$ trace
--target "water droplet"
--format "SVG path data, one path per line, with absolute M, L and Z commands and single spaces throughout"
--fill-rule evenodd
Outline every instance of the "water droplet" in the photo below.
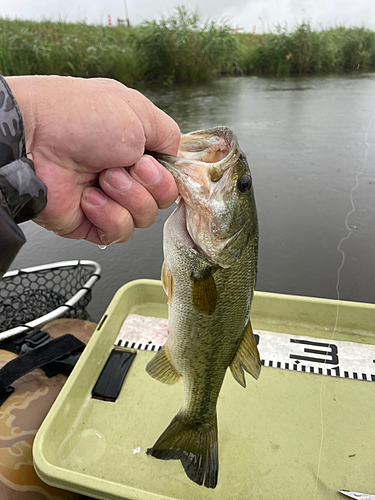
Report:
M 106 249 L 107 247 L 107 245 L 98 245 L 98 248 L 102 250 Z
M 98 462 L 104 454 L 106 450 L 106 438 L 97 429 L 91 428 L 85 428 L 80 431 L 74 430 L 68 434 L 58 449 L 58 456 L 62 465 L 72 464 L 73 468 L 82 470 L 83 467 Z

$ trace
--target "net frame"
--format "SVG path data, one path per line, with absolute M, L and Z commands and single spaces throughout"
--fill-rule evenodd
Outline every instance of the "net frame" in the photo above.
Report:
M 70 270 L 75 270 L 79 267 L 87 268 L 92 271 L 89 278 L 75 287 L 77 290 L 67 301 L 63 296 L 64 303 L 60 305 L 51 311 L 36 318 L 0 333 L 0 341 L 13 336 L 27 331 L 40 326 L 50 321 L 65 315 L 76 307 L 84 299 L 87 294 L 91 294 L 91 291 L 94 285 L 101 276 L 101 267 L 97 262 L 90 260 L 71 260 L 58 262 L 10 271 L 4 274 L 1 283 L 11 282 L 14 279 L 29 275 L 31 276 L 46 273 L 46 271 Z M 51 286 L 47 288 L 52 292 L 54 288 Z

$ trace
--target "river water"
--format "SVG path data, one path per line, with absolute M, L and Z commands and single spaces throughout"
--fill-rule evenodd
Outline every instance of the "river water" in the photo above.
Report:
M 289 78 L 256 78 L 248 77 L 222 78 L 210 83 L 191 86 L 167 87 L 143 91 L 153 102 L 172 116 L 179 124 L 182 132 L 220 125 L 227 125 L 237 134 L 240 145 L 248 158 L 252 174 L 259 219 L 260 241 L 257 290 L 329 298 L 367 302 L 375 301 L 375 74 L 358 74 L 348 76 Z M 102 249 L 90 243 L 62 239 L 30 222 L 21 225 L 28 240 L 10 269 L 69 259 L 91 259 L 101 263 L 103 276 L 95 287 L 89 312 L 98 321 L 117 289 L 128 281 L 140 278 L 159 279 L 162 260 L 162 227 L 174 207 L 161 212 L 152 228 L 137 230 L 131 242 Z

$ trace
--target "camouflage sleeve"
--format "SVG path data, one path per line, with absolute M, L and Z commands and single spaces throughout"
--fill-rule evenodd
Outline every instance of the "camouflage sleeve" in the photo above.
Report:
M 26 157 L 25 140 L 22 118 L 17 104 L 6 81 L 0 75 L 0 278 L 12 261 L 25 241 L 22 231 L 18 228 L 17 224 L 34 218 L 44 209 L 47 199 L 47 188 L 41 181 L 37 179 L 32 161 Z

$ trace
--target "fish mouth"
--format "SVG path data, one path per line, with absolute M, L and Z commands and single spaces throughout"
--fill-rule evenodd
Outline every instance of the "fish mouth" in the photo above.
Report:
M 227 170 L 233 166 L 238 159 L 240 154 L 236 135 L 227 127 L 221 126 L 214 128 L 196 131 L 188 134 L 182 135 L 178 152 L 178 156 L 154 152 L 145 151 L 145 153 L 157 159 L 174 177 L 179 189 L 182 184 L 189 185 L 193 188 L 191 181 L 195 182 L 195 190 L 199 185 L 205 187 L 207 191 L 211 182 L 215 183 L 219 181 Z M 185 198 L 183 193 L 180 190 L 180 194 Z

